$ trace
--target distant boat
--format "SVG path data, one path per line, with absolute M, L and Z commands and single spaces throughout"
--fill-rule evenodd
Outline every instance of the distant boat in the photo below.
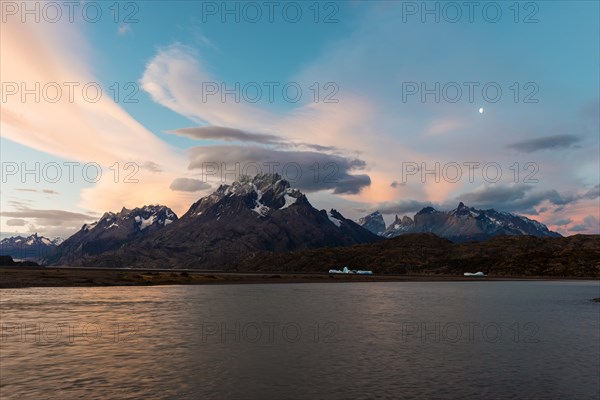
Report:
M 469 273 L 471 272 L 466 272 L 465 271 L 464 276 L 473 277 L 479 277 L 486 276 L 483 272 Z
M 342 270 L 330 269 L 329 272 L 331 274 L 353 274 L 368 275 L 372 275 L 373 273 L 372 271 L 368 270 L 349 270 L 347 266 Z

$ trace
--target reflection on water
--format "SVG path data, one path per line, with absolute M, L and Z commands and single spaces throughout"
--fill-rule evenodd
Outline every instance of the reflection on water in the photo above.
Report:
M 422 283 L 367 283 L 137 287 L 133 288 L 39 288 L 1 291 L 0 397 L 4 399 L 137 398 L 241 399 L 454 398 L 530 398 L 583 399 L 598 398 L 600 387 L 600 304 L 588 300 L 600 296 L 598 282 L 426 282 Z

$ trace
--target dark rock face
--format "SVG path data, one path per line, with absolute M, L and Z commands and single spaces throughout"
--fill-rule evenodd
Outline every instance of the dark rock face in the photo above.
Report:
M 480 210 L 466 206 L 461 202 L 456 209 L 448 212 L 438 211 L 431 207 L 427 207 L 418 212 L 414 217 L 414 221 L 406 216 L 399 220 L 397 215 L 395 220 L 385 231 L 382 236 L 390 238 L 409 233 L 433 233 L 441 237 L 449 239 L 454 242 L 481 241 L 497 236 L 507 235 L 511 236 L 528 235 L 539 237 L 561 237 L 558 233 L 550 231 L 546 226 L 538 222 L 519 215 L 493 210 Z
M 128 240 L 118 247 L 104 248 L 95 254 L 88 253 L 77 264 L 85 266 L 167 268 L 227 269 L 244 258 L 259 252 L 288 252 L 294 250 L 323 247 L 346 246 L 358 243 L 378 242 L 381 238 L 342 216 L 337 210 L 328 211 L 315 209 L 301 192 L 290 187 L 289 183 L 276 174 L 262 174 L 254 177 L 244 177 L 230 185 L 222 185 L 212 194 L 200 199 L 180 218 L 167 226 L 146 235 Z M 80 245 L 98 247 L 93 239 Z
M 79 265 L 83 259 L 117 249 L 134 240 L 151 234 L 162 229 L 177 220 L 177 216 L 168 207 L 157 205 L 155 206 L 146 206 L 131 210 L 124 208 L 119 213 L 107 212 L 96 223 L 86 224 L 76 233 L 63 242 L 52 252 L 43 259 L 43 263 L 55 265 Z
M 385 223 L 383 217 L 379 211 L 376 211 L 364 217 L 359 219 L 358 224 L 368 230 L 375 234 L 379 235 L 383 235 L 386 229 Z
M 39 260 L 43 258 L 54 250 L 63 239 L 57 238 L 52 240 L 34 233 L 34 234 L 27 237 L 17 236 L 3 239 L 0 243 L 0 254 L 10 256 L 14 259 Z

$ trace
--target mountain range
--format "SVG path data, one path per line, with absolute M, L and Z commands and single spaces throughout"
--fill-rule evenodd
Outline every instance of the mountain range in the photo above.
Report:
M 453 242 L 482 241 L 498 236 L 512 236 L 527 235 L 539 237 L 560 237 L 561 235 L 548 229 L 545 225 L 526 217 L 506 212 L 499 212 L 493 209 L 483 210 L 467 207 L 461 201 L 456 209 L 446 212 L 436 210 L 432 207 L 425 207 L 411 218 L 407 216 L 400 218 L 396 215 L 394 222 L 386 228 L 381 212 L 377 211 L 359 220 L 359 224 L 374 233 L 387 238 L 391 238 L 410 233 L 433 233 L 440 237 L 447 238 Z
M 135 266 L 149 268 L 223 268 L 252 254 L 263 252 L 286 252 L 302 249 L 325 247 L 346 246 L 359 243 L 371 243 L 382 239 L 351 220 L 344 218 L 337 210 L 317 210 L 299 190 L 291 188 L 289 183 L 276 174 L 262 174 L 252 177 L 243 177 L 230 185 L 222 185 L 213 193 L 196 201 L 180 219 L 173 212 L 164 206 L 149 206 L 133 210 L 122 210 L 119 214 L 107 213 L 97 222 L 91 225 L 84 225 L 81 230 L 68 239 L 43 261 L 49 265 L 76 265 L 106 267 Z
M 175 213 L 166 206 L 155 205 L 131 209 L 123 208 L 119 213 L 107 212 L 97 221 L 91 224 L 84 224 L 80 230 L 66 240 L 52 252 L 43 259 L 44 263 L 55 265 L 78 265 L 83 260 L 89 257 L 116 250 L 137 240 L 160 230 L 178 219 Z
M 359 244 L 377 243 L 407 234 L 428 233 L 453 242 L 482 241 L 498 236 L 512 236 L 561 237 L 541 223 L 519 215 L 491 210 L 477 210 L 460 203 L 456 209 L 445 213 L 426 206 L 413 217 L 397 217 L 387 228 L 380 212 L 375 212 L 355 222 L 346 218 L 336 210 L 319 210 L 312 206 L 305 195 L 276 174 L 260 174 L 253 177 L 244 176 L 230 185 L 223 184 L 211 194 L 196 201 L 181 218 L 166 206 L 156 205 L 105 213 L 99 220 L 91 224 L 84 224 L 79 231 L 60 244 L 35 235 L 29 238 L 4 239 L 1 254 L 21 258 L 29 258 L 11 249 L 23 249 L 24 243 L 45 243 L 44 251 L 35 254 L 44 264 L 101 267 L 228 269 L 264 254 L 281 254 L 321 248 L 341 248 Z
M 31 260 L 38 260 L 42 259 L 54 250 L 57 246 L 63 242 L 63 239 L 59 237 L 52 239 L 34 233 L 27 237 L 17 236 L 6 238 L 0 241 L 0 255 L 10 256 L 14 259 Z

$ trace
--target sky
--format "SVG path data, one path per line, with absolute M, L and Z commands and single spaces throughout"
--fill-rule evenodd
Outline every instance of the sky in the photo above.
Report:
M 450 211 L 461 201 L 472 207 L 518 213 L 537 220 L 563 235 L 600 232 L 600 59 L 599 2 L 591 1 L 487 2 L 411 2 L 407 1 L 273 2 L 130 1 L 116 2 L 3 2 L 2 7 L 0 74 L 2 83 L 0 116 L 2 172 L 0 227 L 3 236 L 37 232 L 49 237 L 67 237 L 105 212 L 164 203 L 181 216 L 193 202 L 243 174 L 275 171 L 306 193 L 315 208 L 334 208 L 353 220 L 379 209 L 389 224 L 396 215 L 412 215 L 427 205 Z

